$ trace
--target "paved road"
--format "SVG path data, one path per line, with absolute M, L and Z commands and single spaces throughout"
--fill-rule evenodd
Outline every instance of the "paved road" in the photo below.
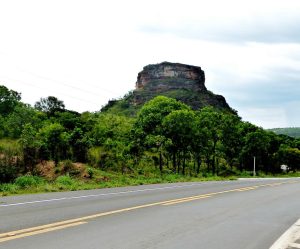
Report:
M 32 195 L 0 198 L 0 248 L 11 249 L 58 249 L 62 248 L 83 249 L 145 249 L 149 248 L 176 249 L 187 249 L 191 248 L 204 249 L 268 249 L 281 234 L 300 218 L 300 179 L 276 179 L 274 180 L 247 180 L 227 182 L 185 183 L 155 185 L 121 188 Z

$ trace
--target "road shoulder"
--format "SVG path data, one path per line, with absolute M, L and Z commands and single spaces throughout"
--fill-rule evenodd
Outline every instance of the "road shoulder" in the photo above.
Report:
M 271 249 L 295 249 L 300 248 L 300 219 L 290 227 L 270 248 Z

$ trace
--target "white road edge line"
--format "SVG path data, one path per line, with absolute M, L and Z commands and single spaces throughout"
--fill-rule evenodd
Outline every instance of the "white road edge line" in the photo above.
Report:
M 66 197 L 58 198 L 48 199 L 33 201 L 24 202 L 7 204 L 0 204 L 0 207 L 4 207 L 17 206 L 31 204 L 47 202 L 51 202 L 67 200 L 77 199 L 95 197 L 104 196 L 115 195 L 133 193 L 150 191 L 154 191 L 166 189 L 181 188 L 193 186 L 202 185 L 207 183 L 209 182 L 200 182 L 198 183 L 189 184 L 183 185 L 178 185 L 166 187 L 152 188 L 137 190 L 133 190 L 117 192 L 108 193 L 98 194 L 86 195 L 80 196 Z M 265 180 L 269 178 L 264 178 L 264 180 Z M 225 181 L 223 182 L 227 182 L 229 181 Z
M 300 244 L 294 243 L 290 243 L 289 246 L 292 247 L 296 248 L 300 248 Z
M 76 199 L 86 198 L 104 196 L 115 195 L 133 193 L 150 191 L 154 191 L 166 189 L 181 188 L 199 185 L 204 184 L 202 183 L 194 183 L 196 184 L 180 185 L 166 187 L 152 188 L 137 190 L 133 190 L 117 192 L 108 193 L 96 194 L 79 196 L 67 197 L 50 199 L 46 199 L 42 200 L 32 201 L 17 203 L 5 204 L 1 204 L 0 207 L 18 206 L 23 205 L 39 203 L 47 202 L 51 202 L 67 200 Z
M 299 239 L 300 235 L 300 219 L 295 223 L 279 238 L 270 248 L 271 249 L 287 249 L 295 240 Z

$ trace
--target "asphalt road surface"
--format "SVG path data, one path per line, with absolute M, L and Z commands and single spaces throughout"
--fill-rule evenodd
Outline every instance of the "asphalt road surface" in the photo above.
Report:
M 246 180 L 219 182 L 187 183 L 166 184 L 84 191 L 28 195 L 0 198 L 0 248 L 11 249 L 108 249 L 151 249 L 155 248 L 166 249 L 267 249 L 296 221 L 300 218 L 300 179 L 270 179 L 266 180 Z

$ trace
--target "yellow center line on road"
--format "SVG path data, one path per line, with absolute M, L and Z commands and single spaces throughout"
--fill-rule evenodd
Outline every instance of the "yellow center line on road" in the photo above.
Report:
M 215 194 L 213 193 L 209 194 L 204 194 L 188 197 L 182 198 L 170 200 L 168 201 L 163 201 L 165 202 L 161 204 L 164 205 L 166 204 L 175 202 L 188 200 L 193 199 L 206 197 L 206 196 L 210 197 Z
M 64 225 L 60 226 L 57 226 L 43 229 L 30 232 L 20 234 L 16 235 L 10 235 L 14 237 L 5 237 L 0 239 L 0 243 L 3 242 L 11 240 L 16 239 L 22 238 L 35 235 L 49 232 L 57 230 L 63 229 L 80 225 L 88 223 L 83 221 L 82 222 L 78 222 Z
M 287 182 L 290 183 L 297 183 L 299 181 L 289 181 L 291 182 Z
M 211 197 L 214 195 L 205 195 L 203 196 L 191 198 L 188 198 L 184 200 L 175 201 L 171 201 L 167 203 L 161 204 L 164 206 L 172 205 L 185 202 L 189 202 L 190 201 L 202 199 Z
M 274 183 L 272 184 L 267 185 L 269 186 L 278 186 L 284 184 L 282 183 Z
M 246 191 L 253 190 L 258 188 L 258 186 L 253 186 L 255 187 L 247 187 L 235 190 L 241 192 L 243 191 Z
M 150 207 L 162 205 L 163 206 L 167 206 L 187 202 L 202 199 L 209 198 L 214 196 L 232 192 L 240 192 L 244 191 L 253 190 L 263 187 L 273 187 L 288 183 L 299 183 L 299 181 L 286 181 L 286 182 L 267 184 L 258 185 L 240 188 L 221 191 L 181 198 L 164 201 L 157 202 L 126 208 L 110 211 L 100 213 L 63 221 L 29 228 L 8 232 L 0 234 L 0 243 L 7 241 L 26 237 L 30 236 L 62 229 L 80 225 L 87 223 L 87 220 L 93 219 L 109 215 L 121 213 L 135 210 Z

